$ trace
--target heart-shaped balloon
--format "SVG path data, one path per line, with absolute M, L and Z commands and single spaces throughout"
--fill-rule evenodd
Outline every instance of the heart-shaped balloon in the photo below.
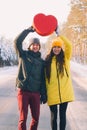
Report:
M 35 15 L 33 19 L 33 26 L 38 34 L 43 35 L 41 36 L 45 36 L 49 35 L 54 32 L 54 31 L 57 27 L 58 25 L 56 17 L 55 17 L 52 15 L 47 15 L 47 16 L 41 13 L 40 13 L 36 15 Z

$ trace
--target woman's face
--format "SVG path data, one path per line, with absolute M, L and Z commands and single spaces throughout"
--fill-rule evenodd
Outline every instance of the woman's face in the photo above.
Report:
M 61 52 L 61 47 L 56 46 L 54 47 L 53 48 L 53 52 L 56 56 L 57 55 Z

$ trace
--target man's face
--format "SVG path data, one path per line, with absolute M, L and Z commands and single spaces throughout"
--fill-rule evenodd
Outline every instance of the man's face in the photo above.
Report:
M 33 43 L 31 46 L 31 50 L 35 52 L 38 52 L 40 48 L 40 45 L 36 43 Z

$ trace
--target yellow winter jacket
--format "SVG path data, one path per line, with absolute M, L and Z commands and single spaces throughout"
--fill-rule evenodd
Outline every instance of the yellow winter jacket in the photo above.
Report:
M 57 77 L 56 65 L 56 61 L 55 56 L 52 60 L 51 67 L 51 73 L 50 82 L 49 84 L 47 79 L 46 78 L 47 94 L 47 102 L 49 106 L 51 105 L 58 104 L 66 102 L 69 102 L 74 100 L 74 93 L 71 79 L 70 70 L 70 60 L 72 52 L 72 46 L 70 42 L 66 37 L 62 36 L 59 37 L 64 41 L 64 47 L 65 59 L 64 72 L 64 76 L 62 77 L 58 74 L 59 76 Z

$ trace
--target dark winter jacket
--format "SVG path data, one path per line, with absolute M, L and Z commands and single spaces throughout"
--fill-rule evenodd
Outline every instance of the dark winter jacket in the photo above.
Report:
M 41 57 L 41 53 L 39 52 L 34 52 L 30 50 L 26 51 L 25 52 L 22 48 L 22 45 L 23 41 L 30 31 L 31 30 L 27 29 L 25 30 L 16 38 L 15 43 L 16 52 L 17 52 L 19 60 L 19 66 L 18 73 L 16 81 L 16 85 L 17 87 L 22 89 L 24 91 L 39 92 L 40 92 L 41 95 L 46 95 L 46 85 L 45 81 L 44 66 L 44 61 Z

